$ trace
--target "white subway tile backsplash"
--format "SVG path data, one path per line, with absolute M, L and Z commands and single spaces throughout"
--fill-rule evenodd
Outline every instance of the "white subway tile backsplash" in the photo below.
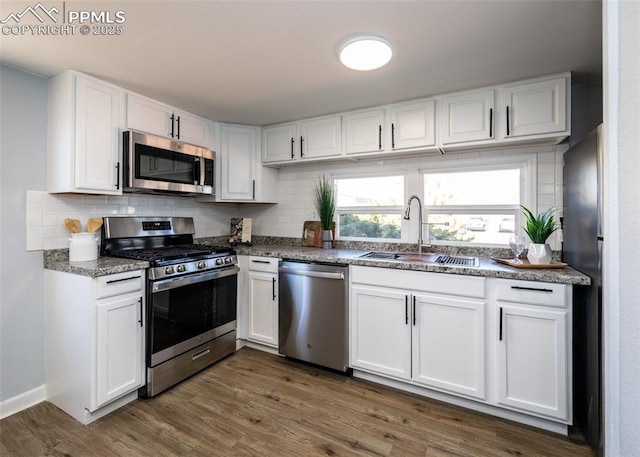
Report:
M 67 195 L 51 194 L 41 191 L 27 191 L 26 216 L 26 247 L 28 251 L 47 249 L 67 248 L 69 235 L 64 223 L 65 218 L 80 219 L 82 226 L 82 230 L 86 230 L 86 224 L 89 217 L 110 216 L 193 216 L 196 224 L 196 237 L 207 237 L 225 235 L 229 233 L 229 221 L 231 217 L 237 217 L 238 209 L 236 205 L 227 205 L 222 209 L 214 204 L 197 202 L 190 197 L 150 196 L 136 194 L 119 196 L 77 195 Z

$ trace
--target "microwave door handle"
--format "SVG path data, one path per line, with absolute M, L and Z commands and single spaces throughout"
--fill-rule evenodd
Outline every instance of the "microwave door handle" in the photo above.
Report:
M 194 185 L 202 185 L 204 184 L 204 180 L 202 175 L 203 171 L 202 167 L 201 166 L 201 161 L 200 157 L 195 157 L 194 162 Z

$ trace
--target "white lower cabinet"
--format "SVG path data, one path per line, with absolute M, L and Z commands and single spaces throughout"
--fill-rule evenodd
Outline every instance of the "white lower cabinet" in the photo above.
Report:
M 352 285 L 351 290 L 351 366 L 406 380 L 411 380 L 411 327 L 408 322 L 408 294 L 403 291 L 371 286 L 359 285 Z
M 555 431 L 567 430 L 565 424 L 572 424 L 571 345 L 571 285 L 466 276 L 461 275 L 351 266 L 351 292 L 350 363 L 356 375 L 409 390 L 459 404 Z
M 142 296 L 130 296 L 126 298 L 111 300 L 100 300 L 97 305 L 96 326 L 96 406 L 101 406 L 141 386 L 143 378 L 143 359 L 137 355 L 142 354 L 142 345 L 143 341 L 141 337 L 143 327 L 142 314 Z
M 542 415 L 563 420 L 569 419 L 570 403 L 569 393 L 571 367 L 570 362 L 570 323 L 571 307 L 569 301 L 565 299 L 565 287 L 553 284 L 498 280 L 498 309 L 499 321 L 497 355 L 497 367 L 498 379 L 497 400 L 499 404 Z
M 247 318 L 248 322 L 246 338 L 250 341 L 276 348 L 278 347 L 278 265 L 279 259 L 266 257 L 249 256 L 248 262 L 247 285 Z
M 137 398 L 137 389 L 144 384 L 144 334 L 145 272 L 141 270 L 114 274 L 96 278 L 45 269 L 46 310 L 45 353 L 45 382 L 47 399 L 82 423 L 89 423 L 127 402 Z
M 353 368 L 361 369 L 445 391 L 483 399 L 485 395 L 485 323 L 484 278 L 459 277 L 461 282 L 459 289 L 449 287 L 456 282 L 455 275 L 443 275 L 435 273 L 407 272 L 363 267 L 352 267 L 351 310 L 351 364 Z M 457 294 L 468 292 L 476 297 L 465 297 Z M 413 285 L 414 289 L 397 289 L 401 287 Z M 424 293 L 431 290 L 435 293 Z
M 413 314 L 415 322 L 413 326 L 413 380 L 420 384 L 485 400 L 485 301 L 466 298 L 419 294 L 413 296 Z

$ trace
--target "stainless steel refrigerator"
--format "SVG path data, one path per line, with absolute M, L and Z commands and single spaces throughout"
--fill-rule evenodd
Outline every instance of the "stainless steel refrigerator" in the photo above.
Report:
M 563 234 L 563 261 L 591 278 L 591 286 L 574 286 L 573 305 L 573 355 L 574 424 L 578 426 L 598 455 L 603 453 L 603 416 L 604 410 L 603 395 L 602 356 L 602 248 L 604 239 L 602 229 L 603 199 L 602 166 L 603 160 L 602 124 L 564 153 L 564 209 L 562 222 Z

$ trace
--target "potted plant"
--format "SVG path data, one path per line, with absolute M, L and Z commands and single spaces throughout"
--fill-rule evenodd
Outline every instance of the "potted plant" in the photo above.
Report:
M 526 218 L 524 230 L 531 240 L 531 243 L 528 250 L 527 258 L 531 264 L 546 264 L 551 263 L 552 257 L 552 252 L 550 246 L 546 242 L 549 237 L 556 231 L 558 227 L 553 213 L 555 209 L 551 208 L 535 216 L 526 206 L 520 205 Z
M 315 206 L 318 213 L 323 231 L 322 238 L 323 249 L 330 249 L 333 245 L 333 240 L 334 216 L 336 205 L 335 189 L 333 180 L 325 175 L 322 175 L 314 187 Z

